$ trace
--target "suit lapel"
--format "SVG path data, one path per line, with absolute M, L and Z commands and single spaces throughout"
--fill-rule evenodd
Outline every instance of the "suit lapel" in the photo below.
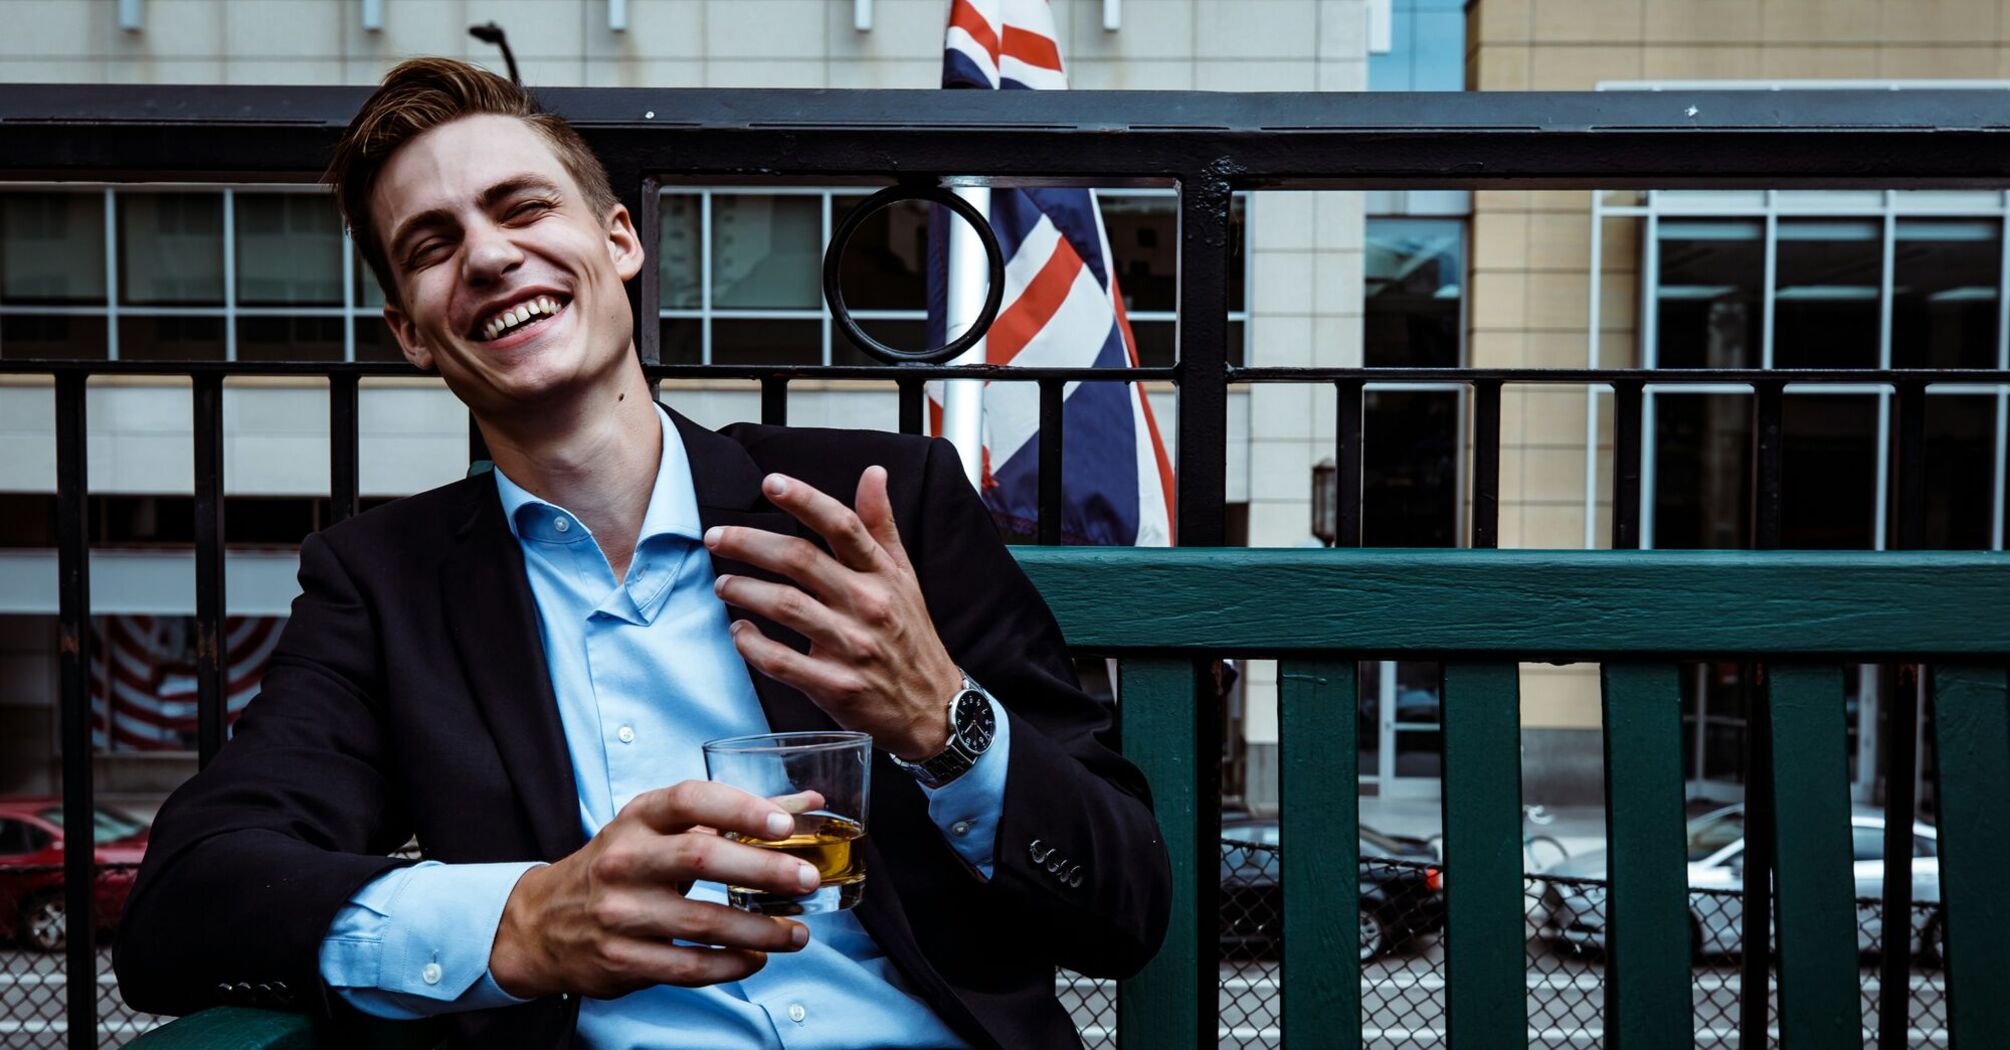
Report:
M 493 477 L 474 487 L 476 502 L 457 536 L 459 541 L 442 565 L 440 578 L 450 634 L 474 695 L 502 757 L 544 859 L 554 861 L 577 850 L 585 841 L 578 813 L 578 793 L 542 642 L 542 635 L 519 544 L 505 521 Z

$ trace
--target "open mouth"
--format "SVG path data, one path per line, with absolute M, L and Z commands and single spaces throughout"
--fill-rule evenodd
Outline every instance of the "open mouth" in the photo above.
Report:
M 569 298 L 552 294 L 541 294 L 499 309 L 481 320 L 469 335 L 477 342 L 495 342 L 540 328 L 569 305 Z

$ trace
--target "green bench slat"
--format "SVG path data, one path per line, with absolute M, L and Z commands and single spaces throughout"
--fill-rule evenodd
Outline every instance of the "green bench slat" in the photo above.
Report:
M 1519 671 L 1517 663 L 1452 663 L 1444 669 L 1443 712 L 1447 1004 L 1447 1044 L 1457 1050 L 1527 1044 L 1526 950 L 1519 753 Z
M 1933 669 L 1939 812 L 1939 856 L 1951 1035 L 1955 1048 L 2010 1046 L 2010 902 L 2004 895 L 2005 872 L 2010 872 L 2010 678 L 2002 667 L 1944 666 Z
M 1359 874 L 1357 745 L 1358 675 L 1355 662 L 1292 661 L 1280 666 L 1281 816 L 1280 875 L 1283 897 L 1282 1033 L 1286 1046 L 1319 1046 L 1342 1050 L 1360 1047 L 1360 994 L 1359 932 L 1344 919 L 1358 910 Z
M 1171 862 L 1172 902 L 1164 949 L 1138 975 L 1120 984 L 1118 999 L 1118 1045 L 1123 1050 L 1211 1045 L 1215 1038 L 1217 999 L 1218 918 L 1214 908 L 1219 871 L 1218 830 L 1199 827 L 1200 790 L 1217 791 L 1215 755 L 1199 761 L 1199 676 L 1192 658 L 1139 658 L 1120 661 L 1118 713 L 1124 753 L 1146 775 Z
M 1689 944 L 1691 920 L 1687 900 L 1681 693 L 1677 665 L 1608 663 L 1601 668 L 1609 854 L 1606 922 L 1605 1028 L 1609 1050 L 1694 1050 Z
M 1843 673 L 1840 665 L 1775 664 L 1769 667 L 1769 706 L 1773 733 L 1776 864 L 1775 878 L 1780 1040 L 1784 1050 L 1820 1050 L 1863 1043 L 1848 776 L 1848 752 Z

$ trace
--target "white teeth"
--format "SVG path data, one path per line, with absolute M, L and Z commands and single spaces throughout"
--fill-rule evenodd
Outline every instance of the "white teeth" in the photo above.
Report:
M 503 311 L 483 328 L 483 341 L 490 341 L 536 317 L 556 314 L 561 306 L 551 297 L 539 297 Z

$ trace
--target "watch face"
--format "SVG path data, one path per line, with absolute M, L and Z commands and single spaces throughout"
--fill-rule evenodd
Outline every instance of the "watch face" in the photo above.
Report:
M 981 693 L 967 692 L 959 699 L 954 720 L 956 733 L 966 748 L 975 753 L 981 753 L 990 747 L 995 731 L 995 720 L 989 700 Z

